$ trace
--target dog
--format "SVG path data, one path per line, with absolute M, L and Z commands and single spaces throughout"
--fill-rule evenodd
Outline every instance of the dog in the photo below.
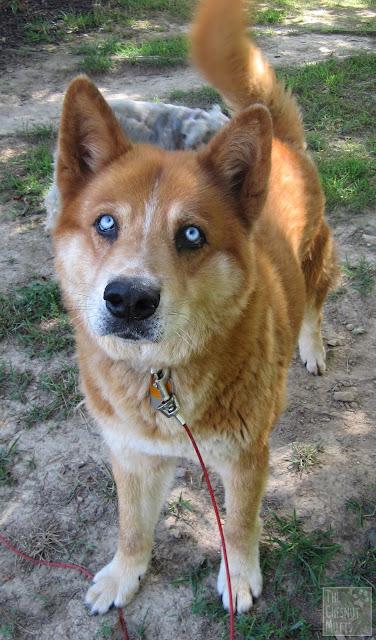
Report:
M 324 198 L 316 168 L 307 152 L 300 111 L 294 98 L 277 79 L 257 47 L 246 37 L 242 0 L 203 0 L 192 28 L 193 61 L 233 110 L 234 117 L 200 151 L 169 151 L 147 144 L 133 144 L 124 134 L 114 114 L 94 84 L 85 77 L 77 77 L 68 88 L 63 106 L 56 163 L 56 180 L 60 201 L 53 225 L 56 269 L 75 331 L 81 378 L 88 408 L 100 426 L 110 450 L 119 503 L 119 544 L 112 561 L 97 573 L 85 599 L 92 613 L 105 613 L 114 603 L 117 608 L 126 605 L 137 591 L 151 554 L 153 530 L 174 473 L 176 456 L 194 456 L 184 428 L 152 408 L 149 389 L 152 370 L 170 369 L 175 394 L 204 459 L 221 474 L 225 491 L 226 523 L 224 528 L 235 608 L 240 614 L 249 610 L 263 588 L 259 560 L 260 506 L 268 475 L 268 435 L 283 409 L 288 368 L 298 340 L 301 359 L 314 376 L 325 372 L 325 354 L 321 334 L 321 308 L 335 275 L 335 256 L 330 229 L 324 219 Z M 223 558 L 217 584 L 225 609 L 230 605 Z

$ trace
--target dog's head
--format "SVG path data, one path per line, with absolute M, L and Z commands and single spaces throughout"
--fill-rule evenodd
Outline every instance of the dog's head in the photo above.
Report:
M 266 198 L 270 166 L 271 142 L 271 122 L 268 110 L 261 106 L 252 107 L 236 117 L 220 131 L 203 152 L 169 152 L 147 145 L 134 145 L 125 138 L 110 108 L 94 85 L 86 77 L 78 77 L 70 86 L 65 97 L 59 137 L 57 161 L 57 183 L 61 200 L 61 209 L 54 230 L 57 269 L 68 306 L 77 329 L 86 330 L 112 358 L 142 357 L 157 364 L 174 364 L 200 348 L 213 336 L 232 326 L 248 299 L 254 276 L 250 232 Z

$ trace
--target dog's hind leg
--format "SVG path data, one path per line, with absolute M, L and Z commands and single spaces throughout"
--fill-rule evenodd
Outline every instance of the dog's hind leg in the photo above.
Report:
M 309 250 L 303 259 L 301 264 L 304 275 L 306 287 L 306 306 L 299 338 L 299 350 L 301 358 L 308 371 L 314 375 L 325 374 L 326 366 L 325 362 L 326 356 L 321 333 L 322 307 L 329 290 L 333 285 L 336 275 L 336 261 L 331 232 L 326 222 L 322 219 L 319 229 L 310 246 Z

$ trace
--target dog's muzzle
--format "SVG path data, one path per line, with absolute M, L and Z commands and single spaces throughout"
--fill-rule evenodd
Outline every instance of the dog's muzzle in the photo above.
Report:
M 137 277 L 125 278 L 116 279 L 108 283 L 104 291 L 103 296 L 107 310 L 111 314 L 106 323 L 106 333 L 114 334 L 127 339 L 136 339 L 144 338 L 153 340 L 155 332 L 155 323 L 152 317 L 159 306 L 161 293 L 159 288 L 152 282 L 144 278 Z

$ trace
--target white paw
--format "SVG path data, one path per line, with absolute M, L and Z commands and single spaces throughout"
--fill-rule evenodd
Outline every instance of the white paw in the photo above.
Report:
M 299 337 L 299 348 L 300 356 L 308 371 L 314 375 L 321 375 L 325 373 L 326 369 L 325 361 L 326 355 L 322 340 L 321 329 L 321 314 L 319 311 L 307 308 L 305 312 L 303 321 Z
M 326 366 L 325 362 L 326 356 L 321 337 L 321 336 L 302 336 L 299 340 L 299 346 L 300 356 L 308 371 L 314 375 L 323 375 L 326 370 Z
M 111 606 L 122 607 L 129 603 L 139 588 L 140 580 L 146 571 L 147 566 L 147 562 L 137 563 L 125 561 L 119 552 L 114 557 L 112 561 L 101 570 L 94 576 L 93 583 L 86 595 L 85 602 L 90 608 L 90 613 L 93 615 L 98 613 L 102 614 L 107 612 Z
M 262 576 L 258 558 L 249 563 L 243 562 L 230 562 L 230 567 L 231 587 L 234 612 L 241 614 L 245 613 L 250 610 L 253 604 L 253 599 L 259 597 L 262 591 Z M 219 594 L 222 598 L 223 605 L 226 610 L 230 610 L 230 602 L 225 565 L 222 558 L 221 566 L 218 577 L 217 586 Z M 237 570 L 234 565 L 238 565 Z

